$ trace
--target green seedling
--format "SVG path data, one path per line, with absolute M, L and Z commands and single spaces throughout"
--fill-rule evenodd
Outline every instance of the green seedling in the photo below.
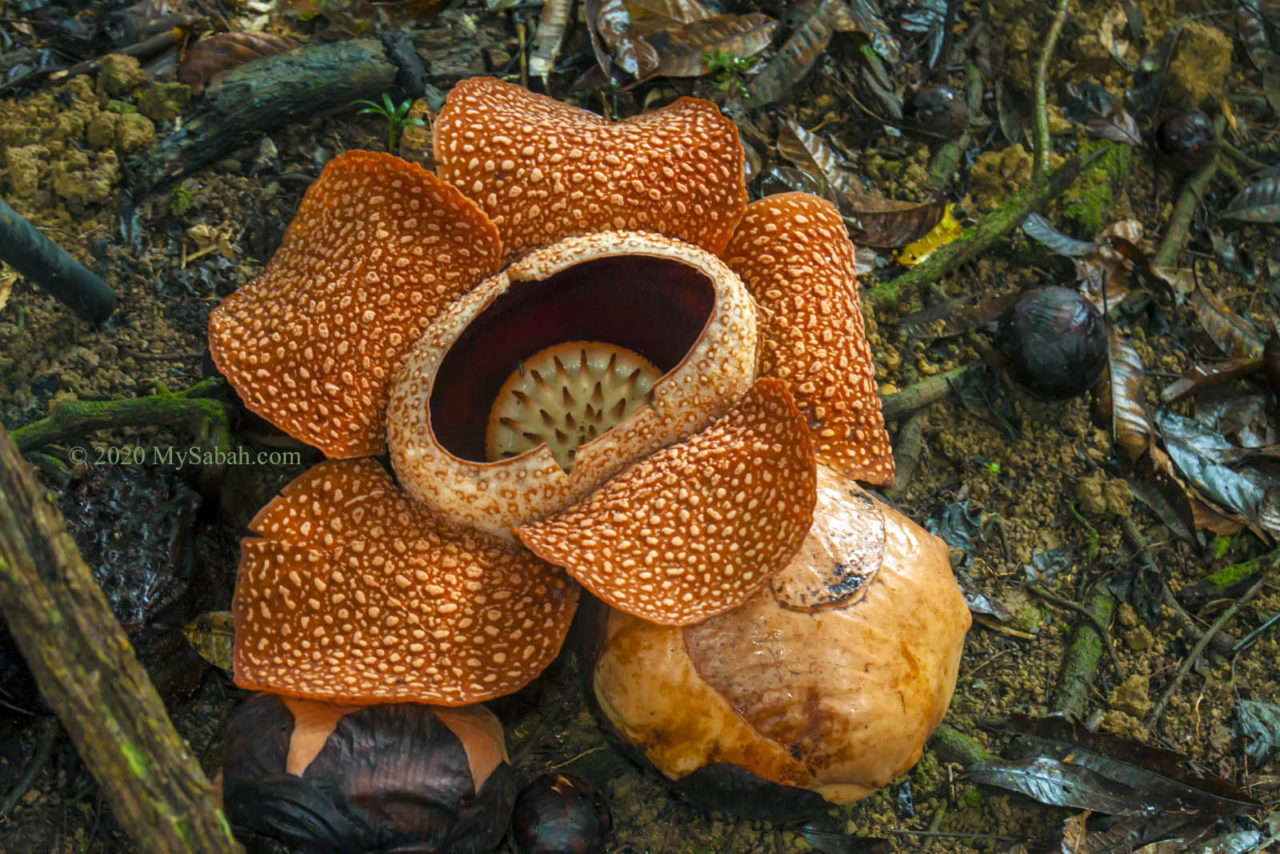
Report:
M 420 118 L 407 116 L 412 104 L 411 99 L 406 99 L 395 106 L 388 94 L 383 92 L 381 103 L 367 100 L 354 100 L 351 105 L 365 105 L 358 111 L 358 115 L 371 114 L 380 115 L 385 118 L 388 124 L 388 150 L 394 153 L 401 134 L 406 126 L 425 126 L 425 122 Z
M 703 55 L 703 60 L 707 67 L 707 73 L 712 75 L 712 83 L 727 93 L 734 89 L 743 100 L 750 99 L 750 91 L 740 77 L 750 67 L 751 61 L 731 51 L 717 49 Z
M 1095 527 L 1080 513 L 1072 502 L 1068 501 L 1067 505 L 1076 520 L 1082 524 L 1086 530 L 1088 537 L 1088 545 L 1086 553 L 1086 558 L 1091 558 L 1095 557 L 1099 550 L 1099 534 Z

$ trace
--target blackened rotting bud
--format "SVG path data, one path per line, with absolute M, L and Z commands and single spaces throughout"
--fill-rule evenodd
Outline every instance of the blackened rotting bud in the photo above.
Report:
M 448 709 L 412 703 L 349 707 L 261 693 L 242 705 L 229 725 L 223 767 L 224 810 L 238 839 L 251 854 L 352 854 L 395 851 L 419 854 L 481 854 L 496 848 L 505 832 L 514 802 L 515 782 L 497 719 L 482 706 Z
M 1176 113 L 1164 119 L 1156 129 L 1155 144 L 1165 164 L 1172 170 L 1179 173 L 1196 171 L 1208 165 L 1218 151 L 1219 141 L 1213 122 L 1207 114 L 1197 108 Z
M 968 113 L 966 101 L 960 93 L 948 86 L 936 83 L 930 83 L 921 86 L 913 93 L 907 105 L 906 116 L 916 130 L 931 136 L 948 139 L 960 136 L 967 129 Z
M 1106 366 L 1108 355 L 1108 339 L 1101 312 L 1079 291 L 1061 287 L 1043 287 L 1027 291 L 1020 296 L 1001 324 L 1002 346 L 1011 363 L 1016 378 L 1032 393 L 1044 399 L 1065 399 L 1081 394 L 1096 383 Z
M 512 821 L 513 833 L 518 854 L 602 854 L 612 825 L 610 813 L 602 795 L 582 779 L 566 774 L 548 774 L 535 779 L 518 794 Z

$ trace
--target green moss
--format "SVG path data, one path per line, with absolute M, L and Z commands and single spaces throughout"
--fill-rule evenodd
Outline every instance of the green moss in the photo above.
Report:
M 897 305 L 900 296 L 898 286 L 895 280 L 877 283 L 867 291 L 868 295 L 874 304 L 880 305 L 893 306 Z
M 1029 604 L 1015 613 L 1008 623 L 1009 627 L 1019 631 L 1030 633 L 1036 633 L 1045 618 L 1045 610 Z
M 975 787 L 970 786 L 965 788 L 960 791 L 958 800 L 962 810 L 982 811 L 985 806 L 985 796 Z
M 1227 590 L 1256 575 L 1262 567 L 1280 559 L 1280 548 L 1265 555 L 1253 558 L 1249 560 L 1228 566 L 1206 577 L 1204 582 L 1220 590 Z
M 132 773 L 136 776 L 143 779 L 149 779 L 150 775 L 147 758 L 144 752 L 130 742 L 126 740 L 120 743 L 120 749 L 126 760 Z
M 1078 154 L 1082 159 L 1097 151 L 1103 151 L 1094 168 L 1085 172 L 1072 184 L 1063 197 L 1063 213 L 1066 218 L 1078 223 L 1086 234 L 1092 236 L 1110 222 L 1108 215 L 1114 203 L 1114 187 L 1121 186 L 1127 178 L 1132 154 L 1130 146 L 1106 140 L 1088 140 L 1080 145 Z

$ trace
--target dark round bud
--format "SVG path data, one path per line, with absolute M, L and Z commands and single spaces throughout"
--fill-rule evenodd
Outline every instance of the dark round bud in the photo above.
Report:
M 1018 381 L 1036 396 L 1046 399 L 1065 399 L 1081 394 L 1096 383 L 1107 364 L 1108 340 L 1103 318 L 1097 308 L 1078 291 L 1061 287 L 1044 287 L 1027 291 L 1020 296 L 1001 324 L 1002 345 Z
M 1195 108 L 1171 115 L 1162 121 L 1156 129 L 1155 144 L 1165 163 L 1171 170 L 1181 173 L 1196 171 L 1207 165 L 1214 158 L 1219 146 L 1219 140 L 1212 121 L 1206 113 Z
M 518 854 L 601 854 L 612 826 L 611 816 L 602 796 L 581 779 L 565 774 L 548 774 L 535 779 L 518 794 L 512 820 L 514 838 Z
M 943 84 L 928 83 L 915 90 L 907 104 L 905 114 L 914 127 L 922 133 L 941 138 L 952 138 L 960 135 L 967 129 L 968 113 L 966 101 L 957 91 Z

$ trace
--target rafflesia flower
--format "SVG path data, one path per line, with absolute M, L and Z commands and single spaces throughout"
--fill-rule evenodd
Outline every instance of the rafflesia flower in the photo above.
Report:
M 854 283 L 852 246 L 832 205 L 794 192 L 747 204 L 737 130 L 710 102 L 688 99 L 618 124 L 489 78 L 458 83 L 435 123 L 436 175 L 389 155 L 354 151 L 333 160 L 308 192 L 266 273 L 227 298 L 210 317 L 211 354 L 250 409 L 332 458 L 300 476 L 256 516 L 244 544 L 236 592 L 235 680 L 242 687 L 349 705 L 410 702 L 458 706 L 501 696 L 525 686 L 556 656 L 574 612 L 580 584 L 627 619 L 674 630 L 726 615 L 773 589 L 793 612 L 811 615 L 862 599 L 886 550 L 884 509 L 853 482 L 890 483 L 893 469 Z M 942 551 L 927 612 L 947 619 L 911 662 L 929 681 L 921 716 L 935 726 L 950 696 L 967 616 Z M 813 545 L 816 517 L 840 516 L 850 499 L 875 530 L 844 553 L 845 542 Z M 389 450 L 396 482 L 371 458 Z

